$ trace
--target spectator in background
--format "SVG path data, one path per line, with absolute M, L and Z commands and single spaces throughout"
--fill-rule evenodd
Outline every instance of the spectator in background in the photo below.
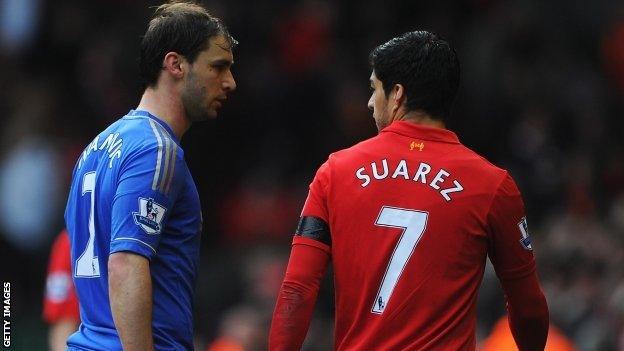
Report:
M 256 308 L 245 306 L 240 306 L 232 309 L 225 313 L 224 317 L 222 318 L 217 339 L 210 344 L 205 351 L 250 351 L 261 350 L 264 344 L 262 341 L 266 331 L 261 316 Z
M 70 252 L 70 244 L 67 232 L 64 228 L 58 235 L 53 244 L 50 254 L 44 299 L 43 316 L 44 320 L 49 324 L 48 343 L 50 351 L 65 351 L 67 347 L 66 340 L 77 329 L 80 319 L 78 302 L 73 285 Z

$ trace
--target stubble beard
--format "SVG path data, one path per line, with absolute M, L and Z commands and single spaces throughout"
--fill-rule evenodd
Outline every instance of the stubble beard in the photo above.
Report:
M 204 100 L 205 102 L 206 88 L 204 87 L 200 87 L 197 81 L 195 74 L 191 71 L 190 71 L 187 78 L 188 80 L 181 95 L 181 99 L 186 116 L 190 122 L 199 122 L 208 120 L 214 117 L 211 113 L 208 106 L 205 106 Z
M 381 116 L 377 117 L 379 118 L 374 118 L 376 126 L 378 130 L 378 132 L 380 132 L 386 127 L 387 127 L 389 121 L 388 120 L 387 111 L 385 111 L 385 106 L 384 108 L 381 112 Z

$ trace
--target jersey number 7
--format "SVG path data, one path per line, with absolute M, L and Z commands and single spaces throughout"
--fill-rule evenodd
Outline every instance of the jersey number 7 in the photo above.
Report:
M 75 272 L 74 276 L 78 278 L 96 278 L 100 276 L 99 263 L 98 258 L 95 254 L 95 250 L 94 246 L 95 238 L 94 211 L 95 194 L 96 176 L 96 172 L 90 172 L 83 175 L 82 193 L 83 197 L 86 193 L 90 193 L 90 204 L 88 230 L 89 230 L 89 237 L 87 245 L 85 249 L 75 263 Z
M 374 225 L 385 227 L 398 228 L 403 229 L 398 242 L 395 247 L 385 272 L 377 294 L 375 298 L 371 312 L 375 314 L 382 314 L 405 267 L 415 248 L 418 244 L 426 228 L 427 223 L 428 213 L 423 211 L 383 206 Z

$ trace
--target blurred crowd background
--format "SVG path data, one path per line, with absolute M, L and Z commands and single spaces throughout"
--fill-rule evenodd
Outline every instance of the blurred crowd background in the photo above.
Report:
M 285 267 L 292 234 L 315 170 L 330 153 L 376 134 L 371 112 L 367 110 L 370 49 L 407 30 L 427 29 L 445 36 L 457 50 L 462 67 L 461 87 L 449 126 L 465 144 L 512 173 L 523 192 L 540 273 L 554 324 L 581 350 L 624 350 L 624 39 L 624 3 L 616 0 L 571 1 L 567 0 L 458 0 L 418 1 L 224 0 L 204 2 L 212 13 L 223 19 L 240 43 L 235 52 L 234 76 L 239 86 L 216 121 L 195 125 L 182 140 L 188 163 L 200 191 L 204 220 L 201 263 L 196 299 L 196 327 L 198 351 L 234 340 L 246 350 L 265 350 L 269 320 Z M 138 77 L 138 45 L 156 1 L 0 0 L 0 272 L 3 281 L 12 282 L 13 341 L 15 350 L 44 350 L 46 327 L 40 316 L 49 248 L 55 235 L 63 228 L 63 212 L 71 170 L 81 149 L 103 128 L 135 107 L 142 91 Z M 331 349 L 333 297 L 330 274 L 324 283 L 305 350 Z M 478 335 L 481 341 L 504 312 L 502 293 L 494 272 L 488 267 L 479 299 Z

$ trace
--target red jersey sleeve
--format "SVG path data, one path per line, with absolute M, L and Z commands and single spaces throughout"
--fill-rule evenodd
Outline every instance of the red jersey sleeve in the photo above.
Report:
M 309 187 L 309 192 L 302 211 L 301 216 L 312 216 L 317 217 L 328 223 L 329 221 L 329 212 L 327 206 L 327 192 L 329 184 L 329 179 L 330 175 L 329 168 L 329 161 L 327 161 L 321 165 Z
M 45 291 L 43 317 L 46 322 L 53 323 L 62 319 L 68 319 L 79 320 L 79 307 L 72 280 L 72 276 L 70 252 L 70 245 L 67 232 L 64 229 L 57 237 L 52 247 L 48 268 Z
M 289 261 L 284 280 L 280 289 L 272 319 L 269 337 L 269 351 L 275 351 L 300 350 L 309 326 L 320 285 L 330 259 L 331 251 L 331 241 L 328 223 L 327 192 L 329 180 L 329 167 L 327 161 L 319 169 L 312 183 L 301 215 L 301 219 L 294 237 Z
M 493 198 L 488 216 L 489 232 L 489 257 L 500 279 L 504 280 L 520 278 L 531 274 L 535 271 L 536 267 L 526 221 L 524 206 L 520 193 L 513 179 L 507 174 L 499 186 Z
M 520 351 L 531 350 L 543 350 L 547 338 L 549 321 L 548 310 L 546 300 L 539 284 L 533 252 L 524 211 L 524 207 L 519 190 L 510 176 L 506 175 L 495 194 L 488 217 L 490 229 L 490 247 L 489 256 L 500 280 L 504 291 L 512 334 Z
M 329 222 L 329 212 L 327 204 L 327 194 L 329 187 L 330 176 L 329 161 L 327 161 L 322 165 L 320 166 L 312 182 L 309 187 L 309 191 L 301 215 L 302 218 L 309 217 L 314 217 L 319 219 L 327 225 Z M 327 242 L 316 240 L 302 240 L 306 239 L 304 236 L 296 235 L 293 239 L 293 245 L 302 244 L 316 247 L 324 251 L 329 255 L 331 251 L 330 246 Z

